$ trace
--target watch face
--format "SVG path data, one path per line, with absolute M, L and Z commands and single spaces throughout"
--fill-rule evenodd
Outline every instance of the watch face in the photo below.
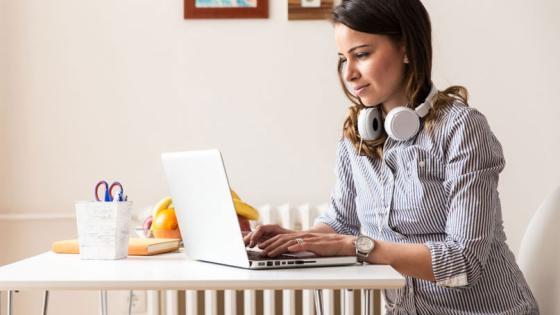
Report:
M 359 251 L 366 252 L 370 251 L 371 250 L 373 246 L 373 242 L 370 238 L 364 237 L 359 237 L 356 241 L 356 247 Z

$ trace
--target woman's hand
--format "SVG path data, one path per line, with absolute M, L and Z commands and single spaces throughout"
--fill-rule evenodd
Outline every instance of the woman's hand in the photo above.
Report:
M 295 233 L 283 234 L 277 235 L 259 244 L 259 248 L 263 249 L 262 255 L 272 257 L 288 252 L 292 252 L 309 251 L 314 253 L 319 256 L 350 256 L 355 255 L 354 241 L 356 237 L 351 235 L 344 235 L 333 233 L 315 233 L 299 232 Z
M 244 238 L 245 246 L 253 247 L 260 244 L 265 241 L 275 236 L 280 234 L 295 233 L 294 231 L 286 229 L 276 224 L 269 224 L 267 225 L 258 225 L 255 230 L 245 235 Z

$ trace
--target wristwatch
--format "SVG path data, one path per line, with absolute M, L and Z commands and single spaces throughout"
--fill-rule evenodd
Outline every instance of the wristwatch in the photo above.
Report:
M 375 246 L 375 243 L 373 239 L 364 235 L 359 235 L 355 240 L 354 244 L 355 246 L 356 254 L 358 261 L 362 263 L 368 260 L 367 259 L 367 258 Z

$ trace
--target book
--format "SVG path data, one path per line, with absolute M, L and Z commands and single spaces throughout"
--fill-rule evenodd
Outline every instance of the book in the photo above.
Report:
M 180 247 L 180 239 L 153 238 L 129 238 L 128 255 L 131 256 L 146 256 L 175 251 Z M 61 254 L 79 254 L 79 244 L 77 239 L 73 239 L 71 240 L 65 240 L 57 241 L 52 244 L 52 251 Z

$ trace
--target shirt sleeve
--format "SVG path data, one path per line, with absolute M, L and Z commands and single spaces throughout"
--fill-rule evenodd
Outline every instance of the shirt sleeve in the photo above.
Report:
M 351 164 L 345 142 L 344 138 L 338 144 L 335 170 L 336 182 L 335 186 L 331 194 L 329 206 L 327 210 L 315 220 L 315 224 L 320 223 L 326 224 L 333 228 L 338 234 L 358 235 L 360 230 L 360 225 L 356 210 L 355 198 L 356 194 L 352 173 Z
M 446 223 L 446 241 L 436 242 L 432 241 L 425 243 L 431 252 L 432 265 L 437 285 L 448 287 L 468 288 L 474 285 L 481 276 L 485 267 L 494 235 L 496 225 L 503 222 L 497 222 L 501 210 L 497 189 L 499 174 L 505 166 L 501 145 L 492 132 L 485 117 L 475 109 L 468 108 L 451 123 L 447 139 L 445 188 L 448 193 L 448 215 Z

